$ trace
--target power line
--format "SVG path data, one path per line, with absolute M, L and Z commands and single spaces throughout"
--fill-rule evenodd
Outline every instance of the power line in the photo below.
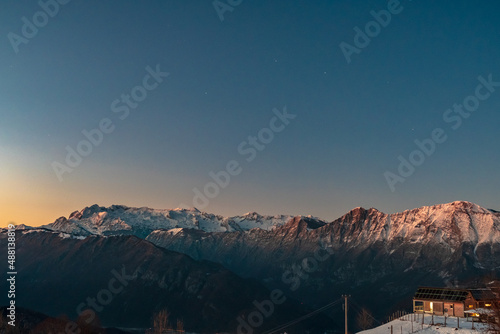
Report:
M 300 322 L 308 318 L 312 317 L 321 312 L 325 310 L 334 306 L 343 300 L 341 297 L 340 299 L 339 299 L 320 308 L 312 312 L 301 317 L 279 326 L 268 331 L 261 333 L 264 334 L 271 334 L 277 332 L 290 326 Z
M 363 307 L 362 307 L 358 304 L 351 298 L 351 305 L 353 305 L 357 310 L 358 308 L 358 313 L 364 312 L 362 311 Z M 375 318 L 368 312 L 366 314 L 371 318 L 377 322 L 381 324 L 383 324 L 383 322 Z

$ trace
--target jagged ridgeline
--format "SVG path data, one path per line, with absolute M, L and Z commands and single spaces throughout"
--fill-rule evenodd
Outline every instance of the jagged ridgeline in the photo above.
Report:
M 457 202 L 425 207 L 388 215 L 375 209 L 356 208 L 334 221 L 329 222 L 310 216 L 262 216 L 254 213 L 233 217 L 225 217 L 201 212 L 196 209 L 158 210 L 120 206 L 102 207 L 95 205 L 73 213 L 41 228 L 21 227 L 19 257 L 26 256 L 24 272 L 28 274 L 25 289 L 38 289 L 42 286 L 48 295 L 70 280 L 80 289 L 91 286 L 80 298 L 95 295 L 105 285 L 112 270 L 124 267 L 139 278 L 131 284 L 135 288 L 116 297 L 119 302 L 113 302 L 99 314 L 100 318 L 133 323 L 148 317 L 167 300 L 175 317 L 183 318 L 187 328 L 200 329 L 203 324 L 190 317 L 194 310 L 206 315 L 212 329 L 231 331 L 238 316 L 253 311 L 252 301 L 267 299 L 272 289 L 280 289 L 287 297 L 288 304 L 276 308 L 273 320 L 264 322 L 271 326 L 289 318 L 288 314 L 301 314 L 337 299 L 344 293 L 350 293 L 353 299 L 369 309 L 377 319 L 382 319 L 396 310 L 410 309 L 413 294 L 420 285 L 441 286 L 483 284 L 483 280 L 500 275 L 500 213 L 469 202 Z M 68 307 L 74 309 L 80 302 L 61 297 L 47 304 L 39 291 L 36 297 L 25 299 L 26 307 L 52 314 Z M 325 319 L 313 322 L 318 326 L 342 328 L 342 323 Z M 152 306 L 146 309 L 134 310 L 136 304 Z M 126 316 L 131 310 L 138 311 L 132 316 Z M 65 305 L 56 310 L 56 305 Z

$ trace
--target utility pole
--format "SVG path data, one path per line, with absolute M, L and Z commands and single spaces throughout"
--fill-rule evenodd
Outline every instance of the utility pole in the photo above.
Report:
M 344 306 L 345 314 L 345 334 L 348 334 L 348 306 L 347 301 L 350 296 L 351 295 L 342 295 L 342 296 L 345 300 Z

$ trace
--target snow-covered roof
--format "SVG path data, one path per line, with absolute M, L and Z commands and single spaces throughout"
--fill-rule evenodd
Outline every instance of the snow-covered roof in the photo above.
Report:
M 474 313 L 481 314 L 492 315 L 494 314 L 493 310 L 486 308 L 475 308 L 477 309 L 472 309 L 464 311 L 464 313 L 469 314 L 476 314 Z

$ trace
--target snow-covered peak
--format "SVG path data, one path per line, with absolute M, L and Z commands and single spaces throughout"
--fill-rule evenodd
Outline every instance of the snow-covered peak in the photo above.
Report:
M 34 228 L 29 226 L 28 226 L 24 224 L 20 224 L 16 226 L 16 230 L 30 230 Z
M 410 210 L 406 210 L 402 212 L 427 211 L 453 212 L 456 211 L 468 211 L 478 213 L 484 213 L 490 211 L 490 210 L 483 208 L 476 204 L 471 202 L 465 201 L 454 201 L 454 202 L 429 206 L 425 206 L 418 208 Z
M 461 201 L 456 201 L 450 203 L 427 206 L 392 214 L 386 214 L 375 209 L 356 208 L 332 223 L 341 236 L 343 242 L 354 242 L 360 245 L 368 245 L 378 241 L 387 242 L 397 240 L 414 243 L 427 243 L 432 242 L 453 245 L 458 245 L 465 242 L 477 245 L 485 243 L 500 241 L 500 215 L 471 202 Z
M 261 215 L 255 212 L 250 212 L 241 216 L 237 216 L 228 218 L 227 219 L 230 224 L 234 226 L 238 226 L 239 229 L 244 230 L 249 230 L 255 228 L 266 230 L 271 230 L 275 228 L 283 225 L 293 218 L 293 216 L 287 215 L 283 215 L 267 216 Z

